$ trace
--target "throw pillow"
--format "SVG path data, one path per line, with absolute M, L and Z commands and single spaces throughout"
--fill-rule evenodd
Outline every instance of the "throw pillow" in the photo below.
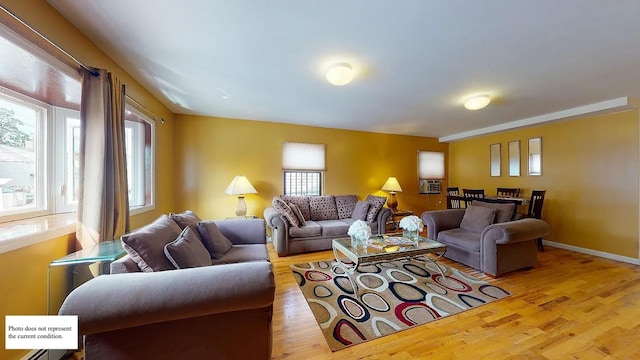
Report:
M 165 245 L 164 250 L 165 255 L 169 261 L 173 264 L 176 269 L 180 269 L 212 265 L 211 256 L 196 233 L 192 230 L 190 226 L 186 226 L 177 239 Z
M 284 203 L 293 203 L 297 205 L 303 215 L 305 220 L 311 220 L 310 216 L 309 205 L 309 196 L 300 196 L 284 195 L 280 198 L 286 202 Z
M 294 213 L 295 214 L 300 226 L 301 227 L 306 225 L 306 222 L 303 215 L 298 207 L 295 203 L 290 203 L 286 205 L 288 205 Z
M 179 214 L 171 213 L 170 212 L 169 217 L 179 225 L 181 229 L 183 229 L 188 226 L 190 226 L 197 236 L 197 222 L 202 221 L 193 211 L 187 210 Z
M 495 223 L 499 223 L 511 221 L 515 212 L 516 208 L 516 204 L 512 203 L 491 203 L 483 201 L 473 200 L 470 205 L 476 206 L 480 206 L 490 208 L 496 210 Z
M 467 207 L 460 225 L 460 228 L 471 232 L 478 233 L 482 232 L 485 228 L 493 223 L 495 216 L 496 210 L 485 207 L 470 205 L 472 206 Z
M 356 205 L 358 201 L 356 195 L 341 195 L 339 196 L 335 196 L 335 201 L 337 209 L 338 215 L 338 219 L 344 219 L 351 218 L 354 211 Z
M 218 259 L 222 258 L 232 247 L 232 243 L 222 234 L 214 221 L 202 221 L 197 224 L 198 232 L 205 247 L 213 258 Z
M 167 258 L 164 253 L 164 249 L 165 245 L 173 241 L 180 235 L 181 231 L 180 227 L 166 215 L 162 215 L 153 222 L 139 229 L 127 234 L 122 235 L 121 239 L 123 247 L 143 272 L 150 272 L 174 269 L 173 265 Z
M 329 195 L 327 196 L 313 196 L 309 198 L 309 205 L 311 220 L 338 220 L 338 214 L 334 195 Z
M 370 205 L 366 219 L 367 222 L 375 222 L 378 214 L 386 202 L 387 198 L 386 197 L 376 196 L 369 194 L 365 200 L 366 203 L 367 201 Z
M 358 201 L 355 206 L 355 208 L 351 217 L 354 219 L 362 220 L 364 221 L 367 217 L 368 212 L 370 207 L 370 204 L 366 202 L 360 201 Z
M 279 213 L 285 216 L 289 223 L 297 228 L 301 226 L 295 213 L 285 201 L 279 197 L 275 196 L 273 199 L 272 203 L 275 210 Z

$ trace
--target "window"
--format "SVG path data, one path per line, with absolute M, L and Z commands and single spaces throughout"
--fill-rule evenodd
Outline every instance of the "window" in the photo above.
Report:
M 321 195 L 321 178 L 322 173 L 319 171 L 298 171 L 284 170 L 284 182 L 285 186 L 284 193 L 286 195 Z
M 153 190 L 154 176 L 154 155 L 153 150 L 154 122 L 128 103 L 125 105 L 125 140 L 127 167 L 129 198 L 129 204 L 132 213 L 138 213 L 153 208 L 154 204 Z
M 285 142 L 283 145 L 283 160 L 282 158 L 284 177 L 284 195 L 322 195 L 323 173 L 325 169 L 325 144 L 316 144 Z
M 57 107 L 53 107 L 55 122 L 55 167 L 54 171 L 56 176 L 55 206 L 54 212 L 58 213 L 63 212 L 72 212 L 77 210 L 77 200 L 79 185 L 79 159 L 80 151 L 79 147 L 80 137 L 80 116 L 79 111 Z
M 445 172 L 444 157 L 444 152 L 418 151 L 418 168 L 419 190 L 419 194 L 436 194 L 441 193 L 441 181 L 444 177 Z
M 21 217 L 21 214 L 35 214 L 46 213 L 48 203 L 47 193 L 45 189 L 47 181 L 46 156 L 45 148 L 47 141 L 46 131 L 48 110 L 45 106 L 18 94 L 4 89 L 0 94 L 0 216 L 14 218 Z
M 79 176 L 79 159 L 81 78 L 78 71 L 29 42 L 0 23 L 0 127 L 0 222 L 15 220 L 50 214 L 76 211 L 78 204 Z M 153 186 L 154 180 L 154 122 L 127 103 L 125 117 L 125 137 L 130 207 L 132 215 L 153 208 L 154 200 Z
M 125 107 L 125 149 L 127 161 L 128 191 L 129 205 L 132 212 L 137 213 L 153 208 L 153 193 L 152 189 L 153 179 L 153 154 L 152 149 L 154 125 L 152 121 L 127 103 Z M 57 191 L 55 212 L 65 212 L 76 211 L 79 186 L 79 170 L 80 116 L 79 111 L 55 107 L 54 110 L 57 128 L 56 130 L 58 143 L 56 149 Z

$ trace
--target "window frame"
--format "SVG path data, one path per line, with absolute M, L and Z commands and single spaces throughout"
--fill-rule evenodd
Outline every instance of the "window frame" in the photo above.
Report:
M 136 107 L 136 105 L 129 101 L 125 101 L 125 113 L 128 111 L 134 115 L 141 121 L 149 125 L 149 143 L 147 147 L 146 138 L 146 130 L 144 124 L 140 123 L 136 126 L 139 138 L 144 140 L 139 145 L 137 153 L 131 157 L 137 162 L 145 164 L 149 161 L 149 167 L 144 166 L 136 170 L 144 174 L 141 181 L 140 178 L 133 179 L 135 187 L 144 189 L 143 193 L 138 195 L 143 197 L 145 201 L 143 205 L 133 205 L 129 204 L 129 209 L 130 215 L 140 214 L 155 209 L 155 158 L 156 154 L 155 141 L 155 121 L 146 115 Z M 134 128 L 126 123 L 137 123 L 130 120 L 125 120 L 125 128 Z M 127 166 L 129 169 L 129 157 L 127 154 Z M 128 170 L 128 182 L 130 176 Z M 146 172 L 148 170 L 148 179 Z
M 16 105 L 34 109 L 37 115 L 34 133 L 34 155 L 36 160 L 35 169 L 36 179 L 34 187 L 36 188 L 35 194 L 41 194 L 35 198 L 36 204 L 33 208 L 21 209 L 9 211 L 0 211 L 0 223 L 40 216 L 51 214 L 51 206 L 52 202 L 51 191 L 47 188 L 48 179 L 52 178 L 51 168 L 45 165 L 52 162 L 54 153 L 52 151 L 48 151 L 51 140 L 49 135 L 52 130 L 52 123 L 51 119 L 52 107 L 47 104 L 4 87 L 0 87 L 0 97 L 3 97 L 5 101 L 13 103 Z M 38 176 L 42 179 L 40 182 Z
M 303 195 L 318 196 L 323 194 L 326 165 L 326 144 L 293 142 L 282 142 L 283 188 L 283 195 Z M 314 180 L 314 186 L 306 186 L 305 191 L 293 194 L 290 191 L 292 187 L 289 181 L 290 175 L 294 175 L 298 177 L 308 177 L 309 174 L 318 174 L 317 185 Z M 308 189 L 317 187 L 318 192 L 309 193 Z
M 50 163 L 55 164 L 53 171 L 55 178 L 55 187 L 50 190 L 54 198 L 54 208 L 52 213 L 76 212 L 78 204 L 77 199 L 73 200 L 69 200 L 68 195 L 73 192 L 73 188 L 72 183 L 69 178 L 70 174 L 69 168 L 73 166 L 73 160 L 69 147 L 70 143 L 69 137 L 67 120 L 70 118 L 77 121 L 77 127 L 80 128 L 80 112 L 76 110 L 59 107 L 53 107 L 55 133 L 54 131 L 55 160 Z M 71 134 L 71 141 L 73 141 L 73 134 Z M 68 161 L 71 160 L 71 165 Z
M 323 194 L 324 184 L 323 185 L 324 175 L 323 171 L 317 170 L 288 170 L 284 169 L 283 172 L 283 182 L 284 186 L 283 191 L 283 195 L 302 196 L 319 196 Z M 291 186 L 287 186 L 288 182 L 288 175 L 293 175 L 298 176 L 307 176 L 310 174 L 318 174 L 318 181 L 317 185 L 318 191 L 317 193 L 312 193 L 308 191 L 309 189 L 315 186 L 306 186 L 307 191 L 303 191 L 294 193 L 286 190 L 291 189 Z

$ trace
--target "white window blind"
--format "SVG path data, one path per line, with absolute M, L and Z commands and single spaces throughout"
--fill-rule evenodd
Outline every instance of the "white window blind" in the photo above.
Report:
M 444 152 L 418 151 L 418 175 L 419 179 L 443 179 L 445 176 Z
M 325 145 L 323 144 L 284 142 L 282 149 L 282 163 L 283 169 L 290 170 L 300 170 L 321 171 L 325 170 Z

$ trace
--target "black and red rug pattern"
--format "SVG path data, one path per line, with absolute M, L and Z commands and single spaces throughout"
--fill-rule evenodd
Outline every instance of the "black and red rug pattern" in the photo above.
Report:
M 414 326 L 423 324 L 485 304 L 509 296 L 509 292 L 448 265 L 437 263 L 444 273 L 444 278 L 440 273 L 435 264 L 421 257 L 412 258 L 361 266 L 351 277 L 360 286 L 359 296 L 355 295 L 349 278 L 335 260 L 328 260 L 301 264 L 291 265 L 292 272 L 332 351 L 407 329 Z

